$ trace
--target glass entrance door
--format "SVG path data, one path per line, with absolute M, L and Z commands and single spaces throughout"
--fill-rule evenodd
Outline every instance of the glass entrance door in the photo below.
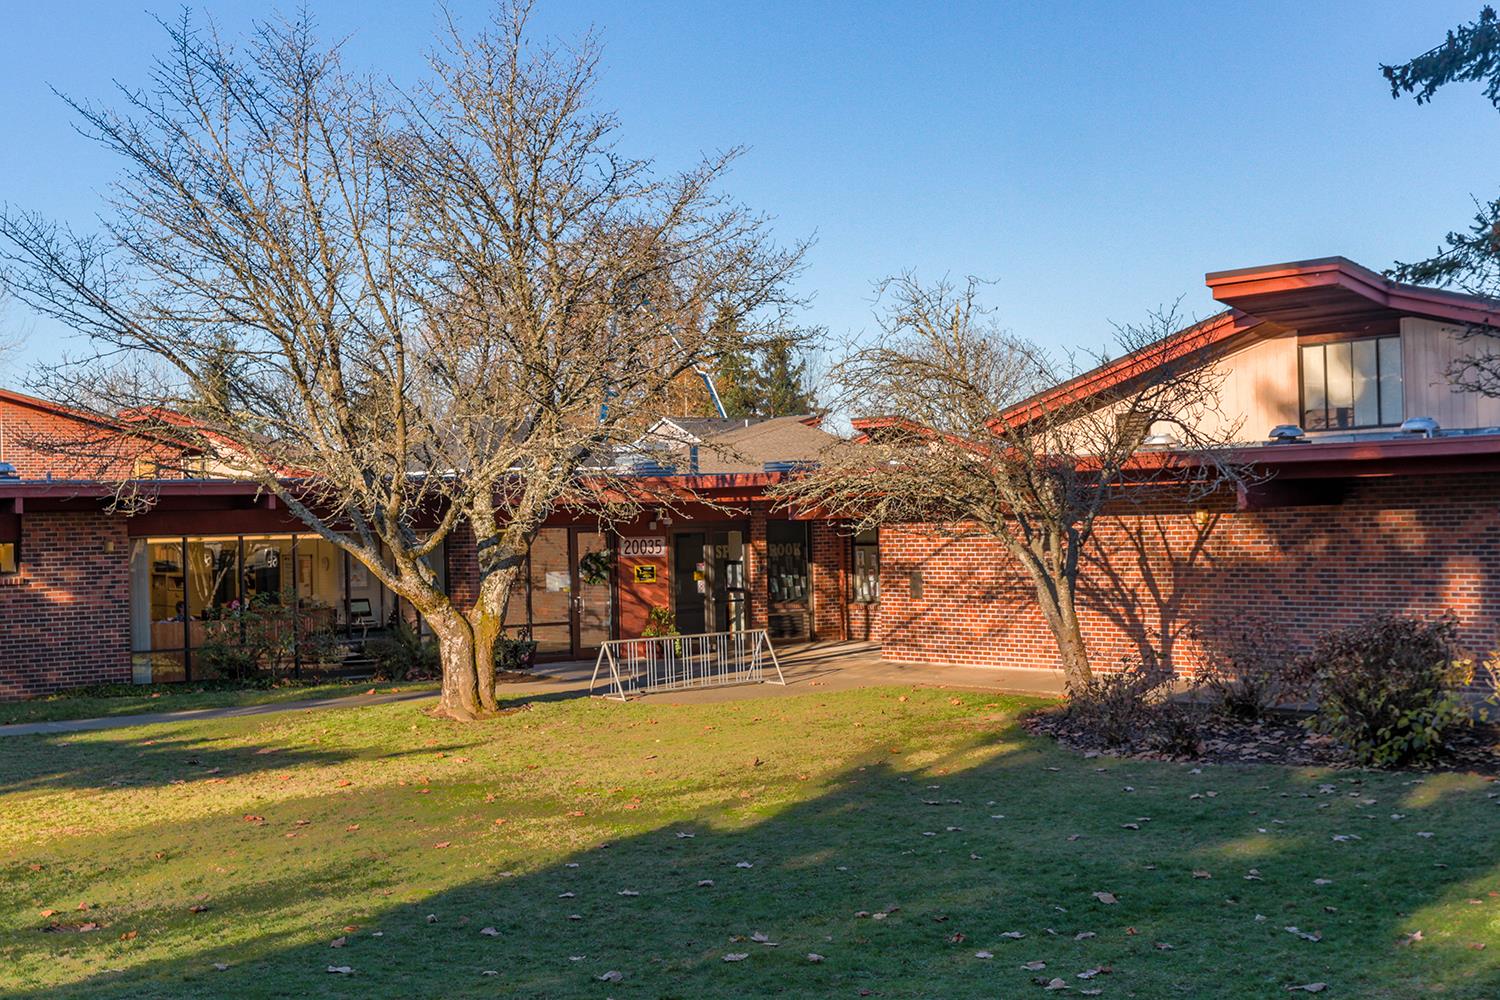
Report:
M 576 573 L 575 631 L 574 639 L 575 651 L 580 654 L 597 648 L 611 637 L 613 587 L 611 577 L 612 561 L 607 558 L 609 543 L 607 536 L 599 532 L 573 529 Z
M 738 529 L 703 532 L 686 532 L 675 535 L 672 580 L 675 615 L 679 631 L 685 634 L 704 632 L 742 631 L 745 627 L 748 598 L 745 573 L 743 531 Z
M 612 587 L 608 560 L 597 560 L 597 554 L 608 550 L 608 538 L 600 532 L 577 528 L 541 528 L 531 547 L 528 580 L 531 637 L 537 642 L 537 655 L 555 659 L 583 655 L 611 637 L 612 615 Z

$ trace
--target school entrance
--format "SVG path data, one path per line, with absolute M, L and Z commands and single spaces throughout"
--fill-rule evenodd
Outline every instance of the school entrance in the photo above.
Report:
M 507 615 L 507 628 L 530 624 L 531 637 L 538 643 L 537 656 L 552 659 L 572 659 L 589 655 L 611 637 L 614 598 L 608 537 L 595 530 L 576 527 L 542 527 L 529 552 L 526 593 L 516 592 Z

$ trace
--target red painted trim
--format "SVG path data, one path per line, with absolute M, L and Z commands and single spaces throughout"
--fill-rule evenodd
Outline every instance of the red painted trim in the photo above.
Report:
M 1399 283 L 1342 256 L 1215 272 L 1205 275 L 1205 282 L 1217 300 L 1232 305 L 1236 299 L 1273 294 L 1293 294 L 1304 289 L 1337 287 L 1353 292 L 1394 312 L 1448 320 L 1471 325 L 1500 326 L 1500 302 L 1442 289 Z

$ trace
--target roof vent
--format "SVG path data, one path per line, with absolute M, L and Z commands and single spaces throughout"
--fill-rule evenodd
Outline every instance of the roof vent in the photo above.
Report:
M 1149 435 L 1142 440 L 1141 447 L 1151 449 L 1168 449 L 1176 447 L 1180 443 L 1176 437 L 1169 433 L 1156 433 Z
M 1268 440 L 1274 444 L 1292 444 L 1305 442 L 1305 433 L 1302 427 L 1292 424 L 1282 424 L 1272 428 L 1268 434 Z
M 1409 435 L 1418 435 L 1428 438 L 1436 437 L 1440 431 L 1440 425 L 1436 419 L 1428 416 L 1420 416 L 1405 419 L 1400 426 L 1400 432 Z
M 0 462 L 0 481 L 15 481 L 21 478 L 16 468 L 13 464 L 6 462 Z

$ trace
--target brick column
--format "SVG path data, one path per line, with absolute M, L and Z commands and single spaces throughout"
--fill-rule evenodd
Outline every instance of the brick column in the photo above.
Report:
M 751 512 L 746 557 L 747 584 L 749 589 L 749 595 L 746 627 L 751 629 L 768 628 L 769 603 L 767 535 L 765 511 L 756 510 Z
M 817 521 L 810 524 L 810 585 L 812 592 L 812 637 L 821 640 L 847 640 L 845 563 L 848 541 L 833 522 Z

